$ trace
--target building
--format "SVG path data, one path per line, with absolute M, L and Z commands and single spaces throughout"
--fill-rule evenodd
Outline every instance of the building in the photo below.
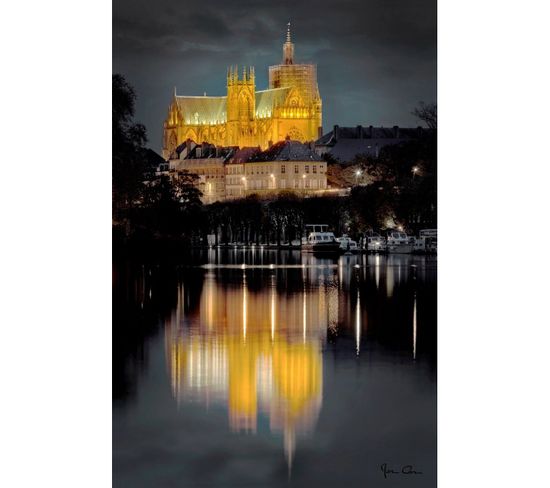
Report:
M 322 104 L 317 83 L 316 64 L 294 64 L 294 45 L 291 40 L 290 22 L 287 31 L 286 41 L 283 46 L 283 59 L 281 64 L 269 67 L 269 89 L 256 91 L 254 67 L 244 68 L 240 78 L 238 67 L 230 67 L 227 72 L 227 96 L 178 96 L 175 90 L 164 125 L 163 138 L 163 156 L 166 160 L 180 144 L 189 139 L 199 142 L 207 142 L 218 146 L 259 147 L 264 150 L 271 145 L 288 137 L 301 142 L 315 141 L 322 135 Z
M 243 166 L 244 173 L 241 179 L 244 186 L 243 193 L 246 195 L 255 193 L 261 195 L 289 191 L 305 195 L 325 190 L 327 186 L 326 172 L 327 168 L 327 163 L 305 144 L 287 139 L 276 144 L 264 151 L 253 154 Z
M 224 199 L 226 195 L 225 174 L 225 165 L 228 160 L 233 154 L 234 148 L 220 148 L 206 143 L 198 145 L 192 141 L 188 140 L 173 151 L 172 156 L 168 163 L 168 171 L 175 177 L 185 172 L 198 175 L 197 186 L 203 195 L 202 199 L 204 203 L 211 203 Z
M 185 172 L 198 175 L 197 186 L 203 194 L 202 201 L 207 204 L 226 199 L 242 198 L 252 194 L 269 197 L 286 190 L 305 196 L 325 191 L 327 187 L 327 163 L 306 144 L 287 139 L 273 145 L 263 152 L 258 148 L 219 147 L 205 143 L 199 145 L 189 139 L 179 146 L 171 153 L 169 161 L 160 165 L 158 174 L 168 174 L 175 177 Z
M 369 156 L 378 157 L 381 149 L 386 146 L 400 143 L 420 138 L 432 131 L 421 127 L 413 128 L 402 128 L 395 126 L 391 128 L 377 127 L 370 126 L 364 127 L 360 125 L 356 127 L 340 127 L 336 125 L 333 130 L 324 135 L 315 142 L 315 150 L 318 155 L 322 156 L 327 153 L 336 160 L 342 163 L 347 163 L 352 162 L 357 155 L 364 154 Z

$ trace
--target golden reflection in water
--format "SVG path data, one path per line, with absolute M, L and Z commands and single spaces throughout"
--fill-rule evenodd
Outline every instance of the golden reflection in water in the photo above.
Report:
M 228 406 L 229 424 L 233 431 L 256 432 L 259 412 L 268 416 L 271 431 L 283 433 L 285 456 L 291 467 L 297 434 L 305 434 L 313 429 L 321 409 L 323 384 L 322 357 L 322 345 L 326 338 L 326 330 L 337 311 L 330 308 L 338 305 L 336 287 L 325 284 L 311 290 L 304 287 L 302 294 L 277 293 L 273 278 L 270 287 L 258 292 L 247 290 L 246 277 L 243 272 L 242 286 L 220 286 L 212 274 L 206 275 L 198 315 L 183 318 L 183 302 L 179 303 L 176 311 L 166 325 L 166 346 L 169 371 L 173 393 L 179 405 L 183 400 L 204 402 L 207 406 L 214 401 Z

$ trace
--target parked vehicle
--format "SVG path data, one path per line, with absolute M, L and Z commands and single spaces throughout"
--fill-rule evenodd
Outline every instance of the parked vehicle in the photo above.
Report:
M 345 234 L 341 237 L 335 239 L 340 245 L 340 249 L 344 252 L 348 252 L 355 253 L 359 251 L 359 249 L 356 241 L 352 240 L 347 234 Z
M 333 232 L 328 231 L 328 225 L 320 224 L 311 225 L 306 225 L 307 238 L 302 238 L 302 251 L 318 253 L 340 253 L 340 244 L 336 239 Z
M 387 253 L 412 253 L 414 249 L 415 239 L 414 237 L 410 237 L 405 233 L 401 231 L 395 230 L 388 231 L 386 240 L 387 244 Z

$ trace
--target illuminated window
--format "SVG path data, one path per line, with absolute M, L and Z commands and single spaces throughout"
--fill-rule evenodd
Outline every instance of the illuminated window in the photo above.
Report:
M 305 168 L 305 173 L 309 173 L 309 165 L 306 165 Z
M 281 172 L 283 175 L 286 171 L 286 169 L 285 165 L 282 165 L 281 168 Z
M 299 172 L 299 168 L 297 164 L 296 166 L 295 164 L 294 169 L 295 174 L 298 174 Z
M 313 168 L 313 172 L 314 174 L 317 173 L 317 169 L 316 165 L 313 165 L 312 170 Z

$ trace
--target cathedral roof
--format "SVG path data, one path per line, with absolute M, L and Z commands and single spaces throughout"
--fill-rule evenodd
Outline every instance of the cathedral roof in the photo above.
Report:
M 250 160 L 251 162 L 266 161 L 320 161 L 323 159 L 313 151 L 312 151 L 309 146 L 298 141 L 286 140 L 275 144 L 266 150 L 255 155 Z
M 280 105 L 283 105 L 290 90 L 291 89 L 286 87 L 284 88 L 269 89 L 260 91 L 256 91 L 256 113 L 260 115 L 267 112 L 271 114 L 273 108 Z
M 191 123 L 195 123 L 195 114 L 198 114 L 198 122 L 200 123 L 204 122 L 208 123 L 217 122 L 225 122 L 226 118 L 226 97 L 192 96 L 176 96 L 176 101 L 179 109 L 186 122 Z

